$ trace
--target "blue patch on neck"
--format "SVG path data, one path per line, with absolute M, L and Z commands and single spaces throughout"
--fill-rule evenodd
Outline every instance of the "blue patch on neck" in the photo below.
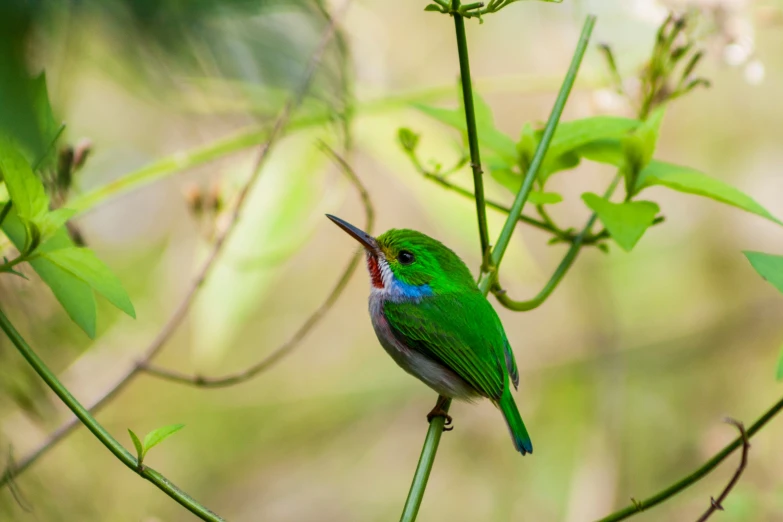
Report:
M 405 299 L 416 300 L 433 295 L 433 292 L 431 288 L 428 284 L 420 285 L 413 285 L 405 283 L 396 278 L 395 277 L 392 286 L 391 292 L 395 297 Z

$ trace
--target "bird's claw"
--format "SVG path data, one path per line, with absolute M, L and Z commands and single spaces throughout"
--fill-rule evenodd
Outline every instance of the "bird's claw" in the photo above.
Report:
M 444 424 L 443 431 L 449 431 L 453 430 L 453 425 L 452 427 L 453 420 L 451 416 L 446 412 L 442 409 L 436 408 L 431 411 L 427 416 L 428 423 L 431 423 L 434 418 L 439 417 L 443 417 L 445 420 Z

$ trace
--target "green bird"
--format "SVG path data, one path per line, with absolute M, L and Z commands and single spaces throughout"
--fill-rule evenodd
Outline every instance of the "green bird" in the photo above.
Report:
M 372 324 L 381 345 L 400 367 L 426 384 L 444 398 L 472 401 L 483 397 L 492 401 L 503 414 L 516 449 L 524 455 L 532 452 L 532 443 L 511 393 L 509 382 L 518 388 L 519 377 L 515 359 L 498 315 L 478 287 L 465 263 L 451 250 L 440 242 L 422 233 L 407 229 L 392 229 L 375 238 L 339 218 L 327 214 L 328 218 L 359 242 L 365 249 L 371 286 L 369 308 Z M 427 417 L 444 416 L 449 425 L 452 419 L 442 410 L 441 400 Z

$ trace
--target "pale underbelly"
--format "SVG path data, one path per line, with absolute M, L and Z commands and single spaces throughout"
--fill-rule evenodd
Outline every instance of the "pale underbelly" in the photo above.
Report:
M 414 376 L 441 395 L 455 399 L 469 401 L 479 398 L 480 394 L 463 379 L 452 370 L 440 363 L 400 343 L 393 334 L 387 321 L 382 312 L 383 300 L 378 296 L 370 296 L 370 313 L 373 326 L 381 345 L 397 364 L 408 373 Z

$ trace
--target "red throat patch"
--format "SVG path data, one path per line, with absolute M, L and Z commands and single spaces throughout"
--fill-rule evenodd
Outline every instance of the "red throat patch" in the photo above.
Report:
M 379 264 L 377 257 L 374 255 L 367 255 L 367 264 L 368 270 L 370 274 L 371 280 L 372 285 L 376 288 L 380 289 L 384 288 L 383 281 Z

